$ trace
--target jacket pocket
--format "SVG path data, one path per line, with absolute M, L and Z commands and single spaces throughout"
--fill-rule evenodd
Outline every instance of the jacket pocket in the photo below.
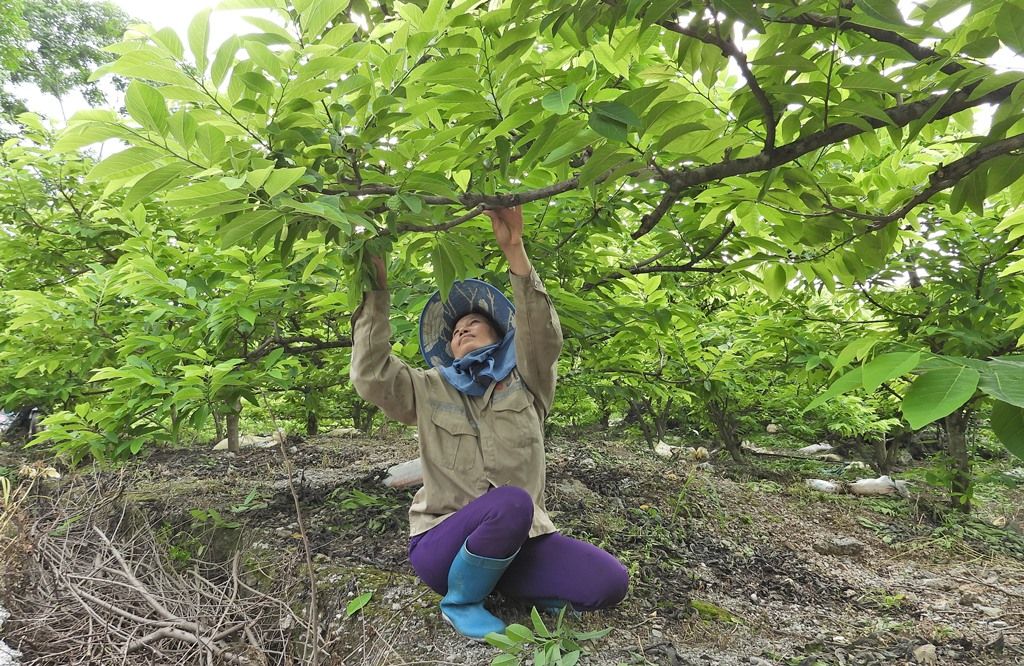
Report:
M 468 471 L 475 467 L 477 456 L 477 434 L 471 425 L 463 414 L 441 409 L 435 409 L 430 418 L 436 427 L 437 441 L 437 460 L 445 467 L 459 471 Z

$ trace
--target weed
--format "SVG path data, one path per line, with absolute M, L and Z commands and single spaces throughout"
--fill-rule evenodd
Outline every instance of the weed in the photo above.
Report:
M 383 533 L 395 527 L 399 520 L 397 514 L 402 506 L 395 498 L 384 495 L 372 495 L 354 488 L 348 489 L 338 488 L 327 497 L 326 504 L 344 512 L 354 514 L 349 521 L 360 527 L 364 526 L 372 532 L 377 533 Z
M 210 522 L 215 529 L 225 528 L 223 529 L 235 529 L 241 526 L 241 523 L 234 521 L 226 521 L 217 510 L 212 508 L 206 509 L 197 509 L 189 511 L 193 519 L 192 527 L 193 529 L 207 525 Z
M 610 628 L 589 632 L 578 632 L 564 624 L 565 607 L 559 611 L 554 628 L 548 629 L 536 608 L 531 609 L 531 618 L 533 630 L 521 624 L 510 624 L 504 634 L 492 633 L 485 637 L 486 642 L 503 652 L 492 660 L 491 666 L 510 666 L 521 663 L 525 657 L 524 651 L 530 646 L 534 666 L 573 666 L 577 664 L 584 652 L 581 643 L 602 638 L 611 632 Z
M 241 504 L 233 505 L 229 509 L 234 515 L 266 508 L 268 504 L 266 496 L 257 489 L 253 489 L 246 497 Z

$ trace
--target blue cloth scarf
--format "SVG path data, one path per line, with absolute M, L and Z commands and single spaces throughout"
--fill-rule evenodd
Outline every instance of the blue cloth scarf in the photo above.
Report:
M 451 385 L 464 394 L 474 396 L 483 396 L 491 383 L 504 380 L 516 366 L 516 356 L 514 331 L 510 331 L 501 342 L 477 349 L 454 361 L 451 365 L 440 368 L 440 372 Z

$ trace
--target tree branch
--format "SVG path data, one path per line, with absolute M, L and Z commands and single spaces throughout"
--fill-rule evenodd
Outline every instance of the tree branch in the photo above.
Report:
M 679 25 L 678 21 L 666 20 L 657 22 L 662 28 L 697 40 L 717 47 L 727 58 L 731 58 L 735 61 L 752 93 L 762 110 L 766 132 L 763 152 L 771 152 L 775 147 L 776 127 L 777 121 L 773 107 L 766 93 L 757 80 L 750 68 L 745 55 L 731 39 L 720 37 L 709 32 Z

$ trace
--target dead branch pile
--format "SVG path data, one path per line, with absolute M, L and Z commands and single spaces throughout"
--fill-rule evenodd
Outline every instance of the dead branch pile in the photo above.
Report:
M 185 566 L 171 558 L 165 538 L 163 543 L 144 516 L 124 501 L 125 478 L 104 474 L 61 485 L 51 497 L 38 497 L 28 528 L 35 549 L 27 556 L 30 574 L 22 588 L 11 591 L 14 616 L 5 627 L 6 639 L 25 653 L 24 664 L 234 664 L 251 665 L 305 663 L 310 626 L 287 604 L 288 591 L 303 587 L 291 574 L 300 570 L 298 560 L 282 561 L 282 554 L 262 572 L 250 561 L 243 572 L 237 552 L 228 562 L 204 562 L 192 557 Z

